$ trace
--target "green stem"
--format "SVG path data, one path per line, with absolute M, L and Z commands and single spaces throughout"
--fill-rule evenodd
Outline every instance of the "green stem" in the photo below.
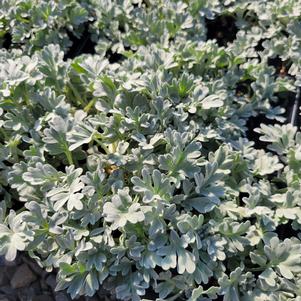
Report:
M 26 209 L 27 208 L 23 207 L 21 208 L 16 211 L 15 210 L 16 215 L 17 215 L 22 212 L 26 210 Z
M 54 72 L 53 76 L 55 87 L 58 93 L 61 94 L 61 88 L 59 83 L 57 79 L 57 74 L 55 73 Z
M 24 98 L 25 102 L 28 107 L 31 107 L 31 104 L 29 100 L 28 91 L 27 87 L 24 83 Z
M 95 138 L 93 139 L 100 147 L 101 145 L 101 148 L 107 153 L 105 154 L 109 154 L 110 153 L 107 148 L 99 139 Z
M 9 138 L 5 131 L 1 126 L 0 128 L 0 133 L 3 135 L 4 139 L 4 140 L 8 141 L 9 139 Z
M 16 151 L 18 156 L 20 156 L 24 157 L 24 155 L 22 151 L 21 150 L 17 148 L 17 150 Z
M 175 171 L 177 170 L 179 164 L 183 161 L 184 157 L 184 153 L 182 151 L 182 153 L 174 165 L 170 171 L 169 170 L 168 176 L 173 176 Z
M 73 93 L 73 94 L 75 97 L 78 105 L 83 105 L 82 97 L 81 96 L 78 91 L 73 85 L 70 80 L 69 82 L 69 86 L 71 89 Z
M 183 292 L 181 289 L 177 294 L 167 299 L 167 301 L 174 301 L 175 300 L 183 294 Z
M 118 146 L 118 142 L 116 141 L 112 143 L 113 151 L 115 153 L 117 149 Z
M 268 267 L 257 267 L 253 268 L 248 268 L 248 271 L 254 272 L 258 271 L 262 271 L 266 269 Z
M 94 98 L 85 106 L 84 110 L 87 114 L 88 113 L 92 107 L 93 107 L 96 102 L 96 99 Z
M 72 156 L 72 153 L 68 150 L 70 149 L 66 149 L 65 152 L 65 154 L 67 158 L 69 165 L 73 165 L 74 164 Z

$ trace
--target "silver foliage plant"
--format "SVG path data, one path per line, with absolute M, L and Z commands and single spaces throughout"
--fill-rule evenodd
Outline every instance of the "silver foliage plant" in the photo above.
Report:
M 25 251 L 47 271 L 57 270 L 57 290 L 67 289 L 72 298 L 82 295 L 92 296 L 102 286 L 121 300 L 143 300 L 149 290 L 157 295 L 157 300 L 179 300 L 200 301 L 220 299 L 227 301 L 301 300 L 301 188 L 301 135 L 296 126 L 286 123 L 280 93 L 295 93 L 300 84 L 301 2 L 289 0 L 165 1 L 133 1 L 95 0 L 86 1 L 2 0 L 0 7 L 0 35 L 12 34 L 12 46 L 0 50 L 0 254 L 13 261 L 18 251 Z M 234 40 L 222 45 L 207 37 L 209 33 L 208 21 L 227 17 L 234 17 L 238 31 Z M 88 22 L 97 54 L 83 54 L 72 59 L 63 59 L 71 45 L 68 30 L 80 38 L 83 24 Z M 254 130 L 260 136 L 261 146 L 247 138 L 248 120 L 261 114 L 273 124 L 262 124 Z M 286 72 L 279 72 L 269 62 L 276 57 L 281 61 Z M 114 64 L 108 60 L 108 51 L 123 58 Z M 236 87 L 244 84 L 248 88 L 241 90 Z

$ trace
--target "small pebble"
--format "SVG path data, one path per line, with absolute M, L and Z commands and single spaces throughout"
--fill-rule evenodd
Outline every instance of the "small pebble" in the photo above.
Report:
M 9 298 L 10 301 L 15 301 L 17 300 L 17 296 L 16 291 L 15 289 L 12 289 L 10 285 L 8 285 L 0 287 L 0 299 L 4 299 Z
M 54 298 L 48 295 L 37 295 L 33 297 L 32 300 L 33 301 L 54 301 Z
M 101 301 L 97 295 L 96 293 L 94 296 L 90 297 L 85 297 L 85 301 Z
M 8 278 L 7 277 L 5 268 L 2 269 L 1 267 L 0 272 L 0 286 L 3 286 L 8 284 L 9 282 Z
M 34 282 L 30 285 L 33 290 L 35 294 L 36 295 L 40 295 L 42 293 L 41 288 L 40 282 L 38 280 Z
M 101 298 L 104 298 L 104 296 L 108 296 L 109 293 L 107 289 L 106 291 L 103 287 L 99 287 L 101 288 L 97 291 L 97 295 Z
M 37 263 L 32 260 L 34 259 L 28 259 L 27 257 L 23 257 L 23 262 L 26 263 L 35 274 L 43 278 L 48 274 L 47 272 L 40 267 Z
M 66 294 L 62 292 L 59 292 L 55 294 L 55 301 L 69 301 L 69 299 Z
M 56 278 L 55 276 L 51 274 L 52 275 L 49 275 L 46 279 L 46 283 L 54 292 L 56 285 Z
M 46 279 L 40 279 L 40 286 L 42 291 L 52 291 L 47 284 L 45 280 Z
M 12 287 L 12 288 L 16 289 L 17 288 L 21 288 L 27 286 L 33 282 L 37 279 L 36 275 L 31 271 L 27 264 L 26 265 L 25 263 L 20 266 L 17 269 L 12 278 L 10 282 Z
M 16 266 L 7 266 L 3 268 L 3 270 L 5 274 L 8 279 L 11 279 L 15 273 L 18 267 Z
M 4 256 L 0 256 L 0 266 L 5 266 L 5 263 L 6 261 Z
M 36 295 L 33 288 L 32 289 L 32 285 L 31 285 L 21 288 L 15 290 L 18 298 L 18 301 L 27 301 L 32 300 L 32 297 Z

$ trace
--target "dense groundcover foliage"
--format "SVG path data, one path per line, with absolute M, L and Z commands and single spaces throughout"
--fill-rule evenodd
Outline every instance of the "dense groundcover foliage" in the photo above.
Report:
M 92 296 L 101 285 L 121 300 L 144 300 L 149 294 L 158 300 L 179 300 L 200 301 L 301 300 L 301 135 L 295 123 L 299 117 L 292 105 L 301 83 L 301 2 L 297 0 L 193 0 L 189 1 L 133 0 L 62 0 L 0 0 L 0 170 L 0 254 L 13 261 L 18 251 L 25 251 L 49 272 L 57 268 L 57 289 L 67 289 L 73 298 L 80 295 Z

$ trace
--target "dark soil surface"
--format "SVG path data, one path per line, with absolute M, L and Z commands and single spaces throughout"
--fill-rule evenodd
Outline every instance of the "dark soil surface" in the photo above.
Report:
M 70 301 L 72 300 L 68 294 L 64 291 L 55 292 L 56 280 L 56 276 L 55 272 L 49 273 L 40 268 L 34 261 L 24 254 L 20 253 L 14 262 L 7 262 L 4 258 L 0 256 L 0 301 Z M 80 301 L 116 301 L 112 297 L 108 297 L 108 291 L 100 290 L 92 297 L 81 297 L 75 300 Z

